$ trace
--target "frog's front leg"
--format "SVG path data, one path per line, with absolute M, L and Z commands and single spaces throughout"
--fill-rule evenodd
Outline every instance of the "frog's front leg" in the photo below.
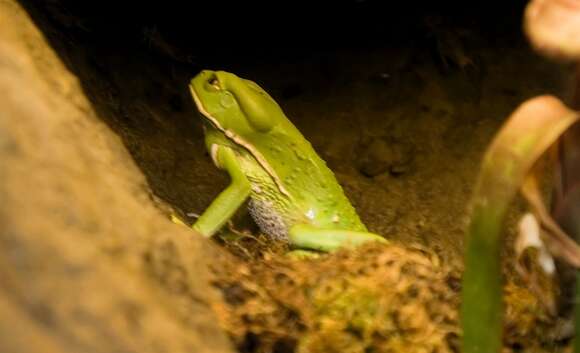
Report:
M 250 195 L 251 185 L 242 170 L 233 150 L 227 147 L 218 145 L 213 145 L 212 149 L 214 161 L 219 168 L 226 170 L 230 177 L 231 181 L 230 185 L 225 189 L 214 199 L 210 205 L 201 215 L 193 225 L 192 228 L 206 237 L 211 237 L 228 222 L 237 210 Z
M 347 230 L 335 229 L 319 228 L 312 225 L 304 224 L 296 224 L 290 228 L 289 233 L 290 242 L 292 246 L 303 249 L 309 249 L 327 252 L 333 251 L 343 247 L 352 247 L 373 241 L 388 244 L 389 242 L 384 238 L 374 233 Z

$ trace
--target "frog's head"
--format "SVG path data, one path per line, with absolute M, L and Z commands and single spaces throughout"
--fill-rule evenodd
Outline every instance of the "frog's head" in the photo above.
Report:
M 231 132 L 241 135 L 245 135 L 257 132 L 267 133 L 285 116 L 276 102 L 259 86 L 255 83 L 241 78 L 231 73 L 220 71 L 214 71 L 204 70 L 192 79 L 189 86 L 194 100 L 198 109 L 206 119 L 217 128 L 225 132 Z

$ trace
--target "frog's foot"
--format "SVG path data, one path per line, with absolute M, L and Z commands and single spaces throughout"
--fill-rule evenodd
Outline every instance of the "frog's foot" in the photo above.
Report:
M 379 235 L 368 232 L 364 232 L 336 229 L 326 229 L 304 224 L 298 224 L 291 227 L 289 233 L 290 243 L 297 248 L 329 252 L 345 247 L 354 247 L 371 242 L 379 242 L 387 245 L 389 241 Z
M 172 214 L 170 215 L 170 219 L 173 223 L 177 224 L 182 225 L 189 228 L 189 227 L 180 217 L 175 214 Z
M 317 252 L 308 250 L 299 249 L 294 250 L 290 251 L 285 255 L 291 258 L 301 260 L 306 259 L 319 258 L 321 253 Z
M 186 223 L 183 218 L 174 213 L 173 212 L 170 216 L 170 219 L 173 223 L 185 226 L 189 228 L 191 228 L 191 226 Z M 193 213 L 189 212 L 191 213 L 186 213 L 186 216 L 191 218 L 195 218 L 196 219 L 200 217 L 200 215 L 195 213 Z

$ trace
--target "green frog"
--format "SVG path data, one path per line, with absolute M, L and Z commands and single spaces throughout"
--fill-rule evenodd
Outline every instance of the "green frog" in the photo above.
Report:
M 212 202 L 191 227 L 205 237 L 211 237 L 223 227 L 247 200 L 250 214 L 263 233 L 287 242 L 296 251 L 330 252 L 346 246 L 355 246 L 372 241 L 388 243 L 386 239 L 367 230 L 332 172 L 306 139 L 287 117 L 275 100 L 255 82 L 241 78 L 230 72 L 204 70 L 192 79 L 189 86 L 194 101 L 203 119 L 206 146 L 216 167 L 228 172 L 231 182 Z

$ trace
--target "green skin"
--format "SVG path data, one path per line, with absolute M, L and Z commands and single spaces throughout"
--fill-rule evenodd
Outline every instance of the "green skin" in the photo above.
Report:
M 216 166 L 230 174 L 231 184 L 218 195 L 192 226 L 194 230 L 209 238 L 223 227 L 248 198 L 250 213 L 263 233 L 289 242 L 290 246 L 298 250 L 330 252 L 345 246 L 356 246 L 370 241 L 387 242 L 382 236 L 368 232 L 331 171 L 317 154 L 311 145 L 285 115 L 277 103 L 257 84 L 228 72 L 204 70 L 191 80 L 190 91 L 199 111 L 204 118 L 205 144 Z

